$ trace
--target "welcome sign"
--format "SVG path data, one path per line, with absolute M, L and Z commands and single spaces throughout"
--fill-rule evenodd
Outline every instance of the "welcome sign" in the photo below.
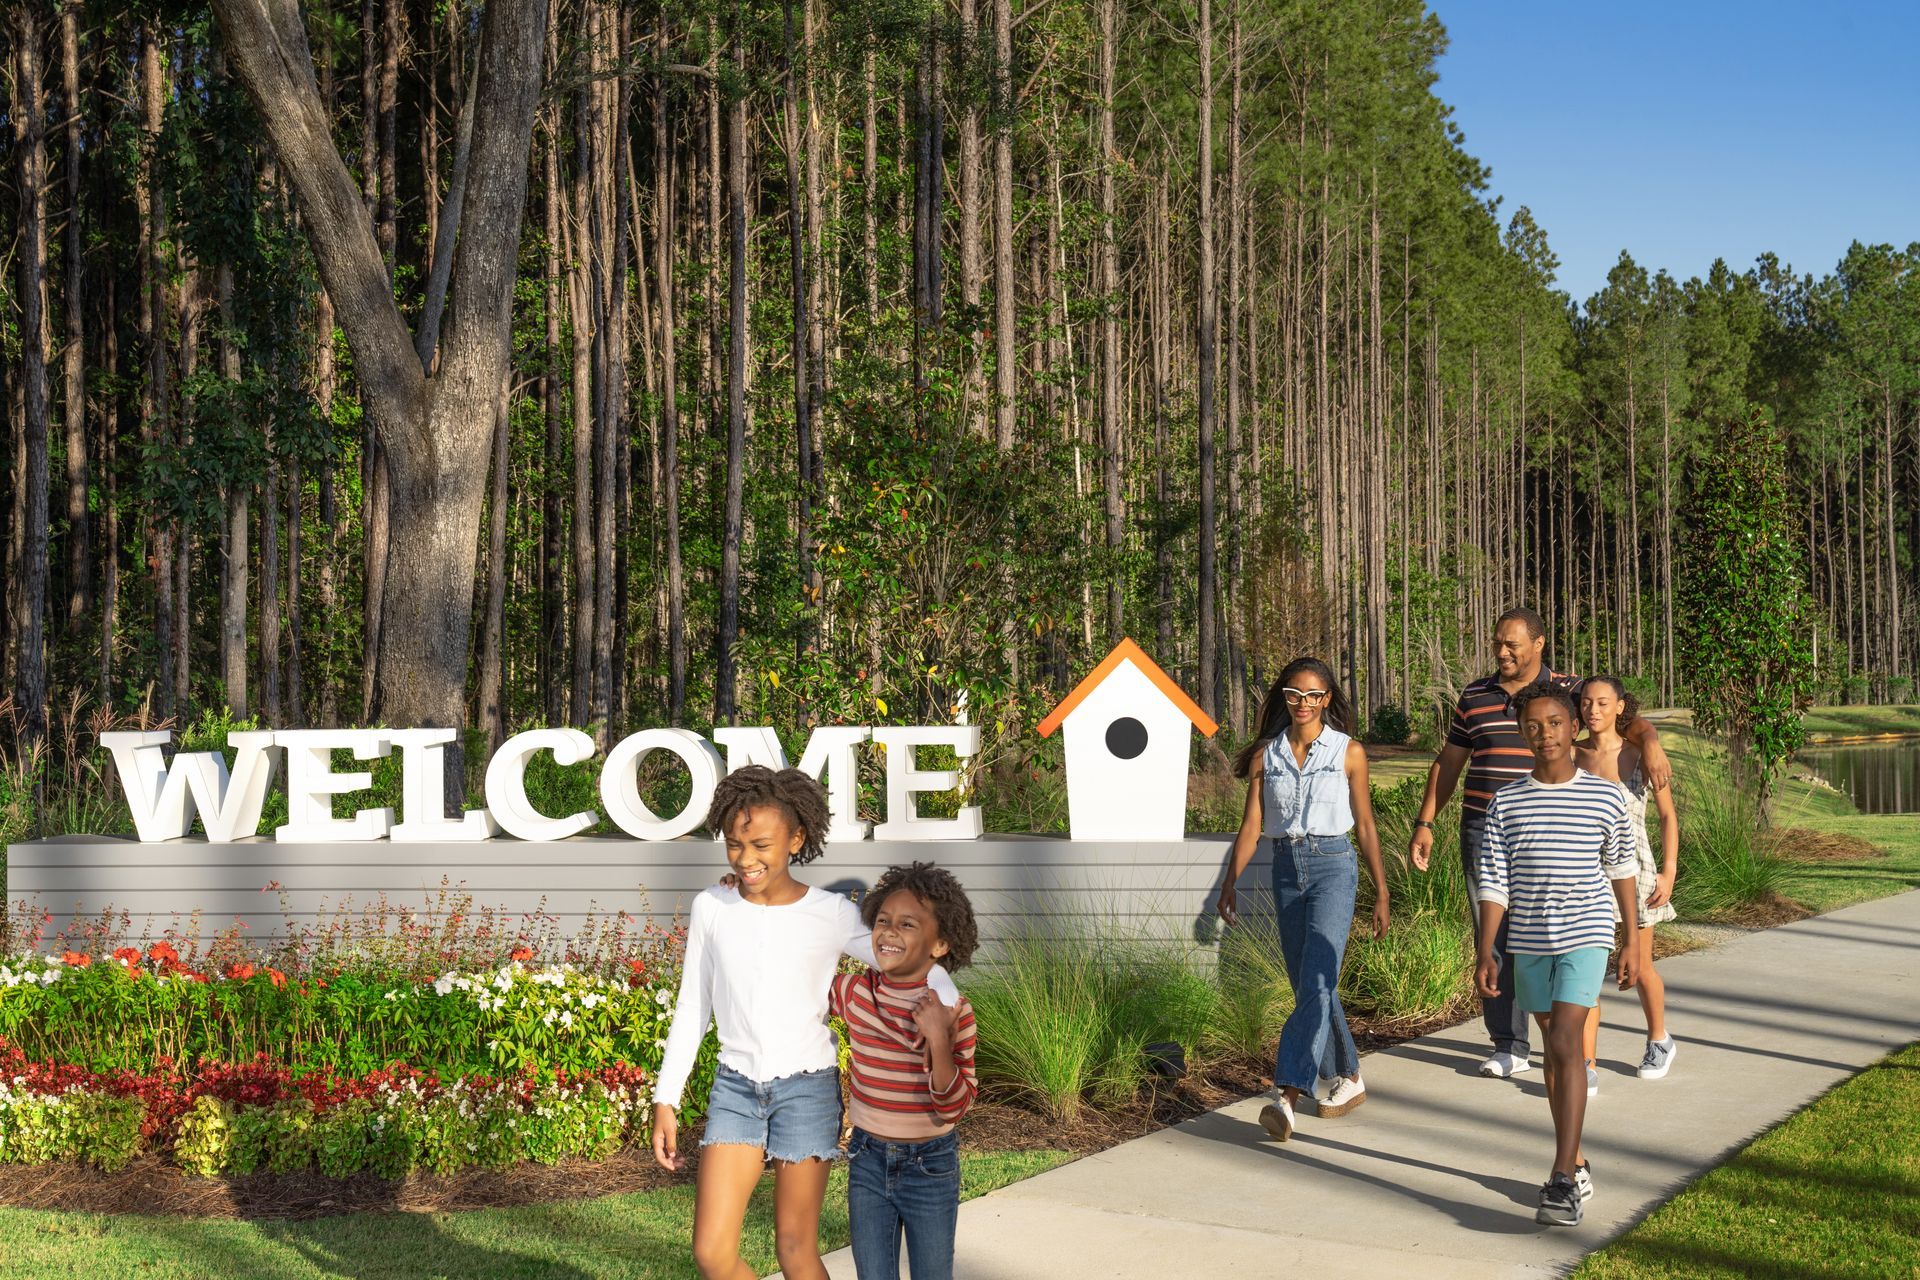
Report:
M 167 731 L 109 732 L 100 741 L 116 764 L 137 837 L 63 836 L 16 845 L 8 852 L 8 897 L 42 906 L 55 927 L 124 910 L 155 936 L 198 915 L 204 927 L 239 921 L 257 937 L 321 922 L 345 903 L 413 903 L 452 888 L 509 913 L 539 911 L 570 926 L 617 911 L 666 924 L 722 870 L 710 841 L 696 838 L 721 777 L 750 763 L 785 768 L 789 757 L 772 727 L 720 727 L 705 736 L 679 728 L 643 729 L 599 752 L 591 736 L 574 728 L 536 728 L 510 737 L 484 764 L 481 807 L 450 812 L 443 791 L 451 728 L 255 730 L 230 733 L 230 751 L 169 752 Z M 1037 727 L 1043 737 L 1063 729 L 1071 836 L 987 835 L 978 804 L 964 804 L 952 818 L 921 815 L 921 796 L 959 790 L 966 765 L 981 750 L 981 730 L 970 725 L 818 726 L 794 766 L 821 780 L 829 800 L 827 887 L 856 892 L 891 864 L 932 857 L 962 876 L 988 938 L 1073 915 L 1188 930 L 1222 864 L 1222 838 L 1185 838 L 1184 821 L 1192 731 L 1215 732 L 1215 724 L 1132 641 L 1122 641 Z M 526 771 L 543 754 L 559 764 L 597 766 L 597 809 L 541 813 L 527 795 Z M 371 788 L 371 770 L 336 764 L 342 755 L 360 763 L 398 757 L 400 807 L 358 808 L 336 817 L 337 799 Z M 685 775 L 686 799 L 671 812 L 656 812 L 642 793 L 641 777 L 662 777 L 661 763 Z M 862 753 L 872 753 L 884 779 L 884 810 L 871 826 L 857 811 Z M 289 810 L 284 823 L 261 829 L 266 796 L 282 768 Z M 589 835 L 604 817 L 620 835 Z

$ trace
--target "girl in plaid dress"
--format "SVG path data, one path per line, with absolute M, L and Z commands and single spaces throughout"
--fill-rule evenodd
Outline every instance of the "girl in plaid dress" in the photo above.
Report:
M 1647 1042 L 1637 1075 L 1654 1080 L 1668 1073 L 1676 1047 L 1665 1026 L 1664 985 L 1655 970 L 1651 950 L 1654 924 L 1675 919 L 1671 898 L 1676 873 L 1679 831 L 1671 787 L 1651 788 L 1639 752 L 1622 738 L 1621 731 L 1637 715 L 1637 703 L 1616 677 L 1601 676 L 1588 679 L 1581 692 L 1582 714 L 1588 734 L 1578 745 L 1578 764 L 1584 769 L 1620 784 L 1626 792 L 1638 853 L 1637 883 L 1639 967 L 1638 989 L 1647 1023 Z M 1649 806 L 1656 810 L 1661 849 L 1657 858 L 1646 825 Z M 1588 1032 L 1588 1054 L 1593 1055 L 1598 1023 L 1597 1007 Z

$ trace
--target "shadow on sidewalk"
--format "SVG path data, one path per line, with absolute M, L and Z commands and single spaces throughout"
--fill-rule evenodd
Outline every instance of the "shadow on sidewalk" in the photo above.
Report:
M 1531 1213 L 1539 1188 L 1523 1181 L 1480 1174 L 1298 1132 L 1289 1144 L 1274 1143 L 1259 1125 L 1233 1119 L 1217 1111 L 1184 1125 L 1184 1130 L 1202 1138 L 1259 1152 L 1326 1175 L 1364 1184 L 1422 1203 L 1450 1217 L 1463 1228 L 1487 1234 L 1510 1235 L 1544 1234 L 1548 1229 L 1533 1221 Z M 1305 1148 L 1320 1148 L 1463 1179 L 1502 1198 L 1515 1208 L 1464 1202 L 1411 1187 L 1403 1181 L 1350 1168 L 1308 1153 Z

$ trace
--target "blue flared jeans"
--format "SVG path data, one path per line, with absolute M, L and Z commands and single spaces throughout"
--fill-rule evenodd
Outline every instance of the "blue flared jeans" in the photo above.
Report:
M 1353 918 L 1357 885 L 1357 859 L 1350 838 L 1343 836 L 1274 837 L 1272 863 L 1274 900 L 1284 963 L 1296 1003 L 1281 1032 L 1274 1083 L 1313 1095 L 1318 1077 L 1344 1077 L 1358 1074 L 1358 1054 L 1336 989 Z

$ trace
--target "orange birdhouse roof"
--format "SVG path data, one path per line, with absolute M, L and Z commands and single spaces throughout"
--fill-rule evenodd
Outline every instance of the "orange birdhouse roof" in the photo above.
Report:
M 1115 647 L 1037 726 L 1042 738 L 1050 736 L 1064 721 L 1069 714 L 1124 661 L 1130 661 L 1206 736 L 1210 737 L 1217 731 L 1218 725 L 1130 638 L 1123 638 Z

